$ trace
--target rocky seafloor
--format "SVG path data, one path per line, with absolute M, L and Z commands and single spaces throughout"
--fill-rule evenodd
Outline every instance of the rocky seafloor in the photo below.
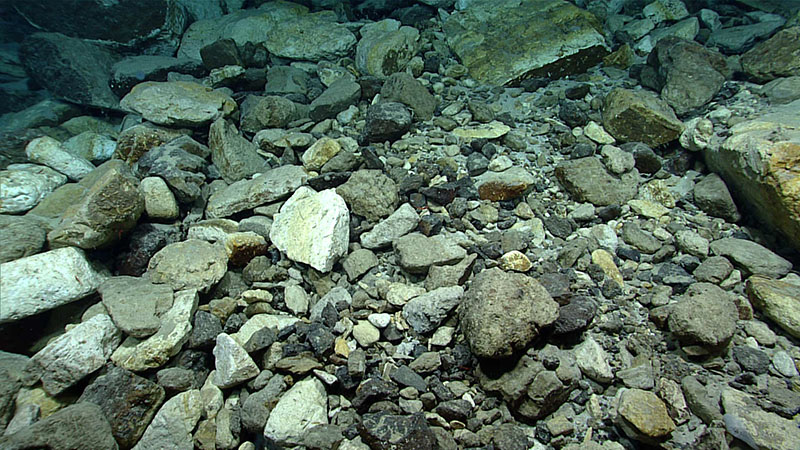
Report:
M 5 5 L 0 41 L 0 230 L 0 449 L 497 449 L 800 449 L 800 257 L 800 16 L 794 2 L 463 0 L 333 2 L 125 1 L 64 0 L 58 6 L 35 0 Z

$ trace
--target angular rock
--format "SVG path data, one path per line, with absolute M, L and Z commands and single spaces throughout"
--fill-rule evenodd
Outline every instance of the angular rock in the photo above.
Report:
M 491 268 L 483 271 L 476 276 L 466 294 L 460 312 L 460 321 L 462 329 L 473 353 L 480 358 L 499 359 L 509 357 L 515 352 L 525 348 L 539 333 L 541 329 L 555 322 L 558 317 L 558 305 L 541 285 L 534 279 L 522 274 L 505 272 L 497 268 Z
M 715 285 L 707 283 L 697 283 L 690 286 L 680 300 L 671 310 L 668 323 L 670 331 L 685 345 L 698 345 L 712 352 L 722 349 L 729 343 L 736 329 L 736 323 L 739 317 L 738 309 L 727 292 Z
M 125 276 L 108 278 L 98 288 L 103 303 L 115 325 L 122 331 L 128 335 L 139 338 L 145 338 L 155 333 L 159 328 L 161 323 L 158 316 L 169 309 L 172 305 L 173 299 L 173 291 L 169 286 L 152 284 L 148 279 Z
M 528 189 L 536 181 L 534 177 L 529 171 L 522 167 L 515 166 L 500 172 L 489 171 L 475 178 L 475 186 L 481 199 L 496 201 L 502 201 L 514 199 L 524 194 Z
M 318 193 L 309 188 L 301 187 L 282 205 L 279 213 L 275 215 L 273 225 L 270 231 L 270 239 L 275 246 L 293 260 L 307 264 L 322 272 L 329 272 L 337 260 L 346 254 L 349 241 L 349 211 L 345 202 L 334 190 L 330 189 Z
M 356 49 L 356 65 L 361 72 L 379 78 L 385 78 L 397 72 L 404 70 L 409 61 L 415 56 L 418 50 L 419 32 L 416 28 L 401 25 L 399 21 L 392 19 L 386 19 L 364 26 L 360 31 L 361 36 Z
M 470 3 L 470 7 L 452 14 L 444 21 L 443 27 L 449 46 L 468 69 L 472 78 L 488 84 L 503 85 L 538 76 L 556 78 L 582 72 L 599 62 L 607 53 L 605 41 L 597 30 L 601 29 L 594 16 L 562 0 L 550 0 L 526 3 L 510 0 L 496 1 L 482 0 Z
M 12 449 L 46 448 L 51 449 L 69 449 L 88 448 L 100 450 L 117 450 L 118 446 L 112 434 L 112 430 L 101 409 L 96 405 L 87 402 L 83 402 L 68 406 L 37 422 L 12 434 L 0 437 L 0 444 L 3 448 Z
M 725 53 L 730 54 L 738 54 L 750 49 L 756 41 L 768 37 L 783 26 L 785 22 L 784 18 L 777 15 L 768 16 L 764 19 L 752 24 L 733 26 L 718 29 L 711 33 L 708 39 L 708 44 L 716 46 Z
M 800 429 L 790 420 L 773 413 L 765 411 L 757 405 L 754 398 L 746 394 L 731 388 L 725 388 L 722 393 L 721 399 L 725 413 L 723 417 L 726 429 L 734 437 L 746 443 L 753 448 L 761 448 L 775 450 L 790 450 L 796 447 L 797 442 L 800 442 Z
M 409 74 L 404 72 L 391 74 L 385 82 L 380 92 L 382 98 L 387 101 L 392 102 L 398 102 L 404 104 L 410 108 L 416 118 L 422 121 L 429 120 L 432 118 L 437 105 L 437 100 L 428 90 L 424 85 Z
M 72 247 L 67 247 L 46 252 L 4 263 L 0 267 L 0 290 L 2 298 L 0 305 L 0 324 L 21 319 L 78 300 L 95 291 L 107 276 L 93 265 L 82 250 Z M 58 270 L 48 270 L 51 268 L 58 268 Z
M 241 113 L 241 122 L 240 126 L 243 131 L 250 133 L 255 133 L 263 129 L 274 128 L 284 128 L 299 116 L 296 105 L 290 100 L 279 96 L 266 96 L 264 97 L 249 95 L 242 104 Z
M 367 109 L 366 118 L 366 122 L 364 130 L 364 141 L 367 143 L 377 142 L 394 141 L 398 139 L 410 129 L 412 122 L 412 116 L 408 108 L 400 102 L 382 102 L 371 106 Z
M 800 338 L 800 299 L 800 289 L 797 285 L 756 275 L 751 277 L 747 281 L 746 287 L 748 296 L 754 307 L 776 323 L 788 333 L 796 338 Z
M 165 246 L 179 241 L 182 237 L 182 233 L 179 227 L 175 225 L 144 223 L 135 227 L 130 236 L 128 247 L 124 249 L 117 255 L 115 267 L 121 275 L 140 276 L 146 272 L 149 261 L 155 254 Z
M 163 366 L 173 356 L 179 352 L 184 343 L 188 340 L 192 328 L 191 319 L 198 306 L 199 298 L 196 290 L 185 290 L 176 292 L 172 308 L 161 317 L 161 326 L 155 334 L 142 341 L 133 337 L 126 338 L 120 347 L 111 355 L 111 360 L 118 366 L 136 372 Z
M 217 119 L 227 117 L 236 109 L 236 104 L 231 97 L 219 91 L 216 91 L 197 83 L 184 81 L 160 82 L 147 81 L 136 85 L 120 102 L 120 107 L 126 110 L 140 114 L 147 120 L 160 125 L 180 127 L 198 127 L 206 125 Z
M 374 267 L 378 265 L 378 258 L 371 250 L 363 248 L 355 251 L 349 254 L 342 264 L 343 268 L 347 274 L 349 280 L 354 281 Z
M 398 257 L 398 262 L 403 269 L 411 273 L 420 274 L 427 273 L 430 267 L 436 265 L 450 265 L 462 260 L 467 254 L 466 250 L 443 235 L 436 235 L 432 237 L 428 237 L 420 233 L 416 232 L 399 237 L 393 241 L 395 251 Z
M 419 334 L 425 334 L 435 330 L 454 308 L 459 305 L 465 290 L 460 286 L 449 286 L 440 288 L 417 296 L 411 299 L 403 308 L 402 314 L 410 326 Z
M 186 58 L 178 58 L 160 55 L 137 55 L 125 58 L 115 63 L 112 67 L 110 86 L 116 94 L 123 96 L 129 92 L 136 85 L 143 81 L 155 81 L 162 82 L 167 81 L 169 72 L 191 75 L 199 78 L 205 75 L 205 69 L 199 61 Z
M 145 431 L 142 437 L 132 450 L 155 450 L 168 448 L 178 450 L 190 450 L 194 448 L 192 436 L 192 432 L 200 419 L 202 412 L 203 401 L 200 390 L 194 389 L 178 394 L 170 399 L 159 409 L 154 418 Z
M 166 182 L 175 194 L 180 203 L 190 203 L 201 197 L 201 188 L 206 178 L 203 171 L 207 164 L 204 158 L 190 153 L 173 144 L 169 144 L 152 148 L 137 161 L 138 172 L 143 176 L 158 176 Z
M 259 369 L 255 363 L 245 350 L 235 340 L 225 333 L 221 333 L 216 338 L 216 345 L 213 350 L 215 361 L 215 374 L 212 382 L 220 388 L 225 389 L 238 385 L 258 375 Z
M 731 238 L 726 238 L 713 241 L 710 245 L 711 251 L 717 255 L 726 257 L 730 260 L 737 266 L 742 268 L 748 274 L 757 275 L 761 275 L 774 278 L 779 278 L 787 274 L 792 268 L 792 263 L 759 244 L 755 242 L 743 239 Z
M 190 239 L 185 241 L 167 245 L 153 256 L 148 265 L 148 271 L 150 279 L 153 283 L 166 284 L 176 291 L 186 289 L 196 289 L 202 292 L 206 292 L 221 279 L 227 270 L 228 259 L 225 250 L 221 245 L 217 245 L 195 239 Z
M 788 243 L 800 250 L 800 170 L 795 163 L 800 146 L 800 99 L 791 103 L 774 108 L 765 114 L 735 125 L 731 128 L 729 137 L 718 147 L 709 147 L 704 152 L 705 159 L 710 168 L 723 178 L 742 206 L 752 210 L 755 217 L 786 236 Z
M 608 361 L 608 355 L 599 343 L 590 337 L 575 348 L 576 361 L 578 366 L 585 375 L 595 381 L 607 384 L 613 380 L 613 373 Z
M 309 105 L 309 117 L 315 121 L 320 121 L 329 118 L 334 118 L 338 114 L 357 102 L 361 95 L 361 86 L 354 81 L 344 77 L 337 80 L 333 83 Z
M 388 217 L 377 224 L 370 231 L 363 233 L 360 237 L 361 244 L 365 247 L 371 249 L 375 249 L 390 245 L 394 240 L 408 233 L 417 228 L 419 221 L 419 216 L 415 209 L 408 203 L 404 203 Z
M 49 194 L 59 187 L 65 184 L 67 180 L 66 176 L 48 167 L 30 164 L 14 164 L 9 166 L 7 170 L 0 171 L 0 186 L 2 190 L 0 194 L 0 213 L 7 214 L 23 213 L 35 207 Z
M 101 314 L 81 323 L 49 343 L 32 357 L 26 372 L 41 379 L 43 387 L 48 394 L 55 396 L 74 385 L 85 377 L 103 366 L 116 348 L 120 345 L 122 335 L 108 316 Z
M 40 252 L 46 240 L 46 231 L 38 222 L 30 218 L 23 216 L 0 215 L 0 264 L 33 255 Z
M 76 156 L 64 150 L 59 142 L 52 138 L 46 136 L 32 140 L 25 148 L 29 161 L 47 166 L 65 175 L 72 180 L 80 180 L 96 167 L 84 158 Z
M 675 424 L 668 414 L 666 406 L 656 395 L 651 392 L 638 389 L 629 389 L 620 393 L 618 410 L 619 414 L 617 422 L 628 435 L 634 439 L 647 443 L 655 444 L 668 438 L 675 429 Z
M 305 168 L 312 171 L 319 171 L 328 161 L 339 153 L 342 149 L 342 147 L 337 140 L 327 137 L 323 137 L 316 142 L 303 153 L 301 159 Z
M 252 179 L 240 180 L 212 194 L 208 201 L 206 212 L 207 217 L 212 218 L 226 217 L 248 209 L 280 200 L 293 193 L 308 180 L 308 175 L 301 166 L 286 165 L 268 170 Z
M 265 46 L 270 53 L 283 58 L 312 61 L 329 60 L 347 55 L 352 47 L 356 44 L 356 38 L 345 25 L 336 22 L 336 14 L 332 11 L 322 11 L 318 13 L 287 15 L 287 20 L 280 20 L 271 27 L 267 28 Z
M 122 448 L 132 448 L 140 438 L 165 399 L 165 391 L 161 386 L 145 378 L 140 377 L 124 369 L 111 365 L 107 373 L 96 378 L 84 391 L 78 401 L 92 403 L 98 405 L 104 416 L 110 423 L 113 435 Z
M 393 180 L 385 175 L 379 170 L 364 169 L 354 172 L 345 183 L 336 188 L 336 193 L 341 196 L 350 207 L 354 213 L 362 216 L 372 221 L 376 221 L 386 217 L 394 212 L 399 199 L 396 185 Z
M 213 163 L 219 170 L 224 180 L 229 184 L 250 177 L 255 174 L 265 172 L 270 168 L 266 161 L 258 154 L 256 146 L 240 135 L 234 126 L 223 119 L 219 119 L 212 124 L 209 130 L 209 145 Z
M 328 424 L 327 405 L 327 395 L 323 384 L 317 378 L 309 377 L 298 382 L 282 396 L 271 412 L 264 428 L 264 437 L 280 446 L 302 444 L 305 433 L 315 426 Z
M 646 90 L 634 91 L 621 88 L 616 88 L 605 97 L 603 108 L 603 124 L 605 129 L 620 142 L 643 142 L 651 147 L 655 147 L 672 141 L 678 138 L 684 126 L 667 103 Z
M 638 174 L 634 171 L 623 174 L 619 179 L 608 173 L 602 163 L 596 158 L 591 156 L 574 160 L 568 160 L 558 164 L 555 170 L 555 175 L 565 188 L 574 196 L 576 201 L 587 201 L 597 206 L 605 206 L 615 204 L 623 204 L 635 197 L 638 191 Z
M 746 73 L 761 82 L 768 81 L 781 77 L 800 76 L 800 63 L 795 56 L 800 49 L 800 27 L 794 26 L 780 31 L 770 38 L 758 44 L 743 55 L 741 59 L 742 67 Z
M 711 173 L 695 184 L 694 191 L 694 200 L 698 207 L 709 215 L 722 218 L 733 223 L 738 222 L 741 216 L 725 183 L 717 174 Z

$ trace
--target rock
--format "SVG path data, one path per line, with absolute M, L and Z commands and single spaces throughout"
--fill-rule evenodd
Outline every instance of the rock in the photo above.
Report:
M 118 57 L 107 49 L 84 40 L 66 36 L 59 33 L 34 33 L 25 39 L 20 49 L 20 58 L 27 71 L 39 85 L 44 87 L 57 98 L 80 105 L 110 109 L 119 109 L 119 100 L 109 87 L 111 69 Z M 45 7 L 42 11 L 52 11 Z
M 350 105 L 354 105 L 361 98 L 361 86 L 356 82 L 346 78 L 340 78 L 319 95 L 309 106 L 309 117 L 315 121 L 321 121 L 328 118 L 335 118 L 337 114 L 347 109 Z
M 800 289 L 797 285 L 777 280 L 772 280 L 762 276 L 755 275 L 748 279 L 746 286 L 748 296 L 754 307 L 776 323 L 788 333 L 795 337 L 800 337 L 800 304 L 797 300 Z
M 343 262 L 342 265 L 350 281 L 354 281 L 374 267 L 378 266 L 378 258 L 371 250 L 362 248 L 355 251 L 351 252 Z
M 308 73 L 298 68 L 290 66 L 274 66 L 269 69 L 267 76 L 267 82 L 265 88 L 265 94 L 278 96 L 289 95 L 296 95 L 307 96 L 310 79 Z
M 153 450 L 166 448 L 186 450 L 193 449 L 192 431 L 201 417 L 203 404 L 200 390 L 193 389 L 178 394 L 167 401 L 159 410 L 139 441 L 131 450 Z
M 114 154 L 116 150 L 116 141 L 110 136 L 93 131 L 84 131 L 63 142 L 62 149 L 80 158 L 86 159 L 94 164 L 101 164 L 110 159 Z M 113 131 L 113 135 L 116 135 L 116 131 Z
M 698 207 L 709 215 L 722 218 L 733 223 L 738 222 L 741 216 L 725 183 L 717 174 L 711 173 L 695 184 L 694 191 L 694 200 Z
M 155 333 L 159 328 L 161 324 L 158 316 L 167 311 L 173 304 L 173 292 L 169 286 L 151 284 L 148 279 L 125 276 L 108 278 L 98 288 L 103 304 L 117 327 L 128 335 L 139 338 L 145 338 Z
M 416 229 L 419 222 L 419 216 L 414 208 L 409 203 L 405 203 L 398 208 L 388 217 L 377 224 L 369 231 L 360 235 L 360 241 L 363 246 L 369 249 L 377 249 L 389 245 L 396 239 Z
M 215 361 L 215 375 L 212 382 L 222 389 L 226 389 L 242 383 L 258 375 L 259 369 L 255 363 L 242 346 L 241 346 L 226 333 L 221 333 L 216 338 L 216 345 L 213 350 Z
M 496 139 L 504 136 L 512 130 L 509 126 L 498 121 L 492 121 L 486 124 L 482 124 L 471 126 L 458 127 L 452 130 L 452 133 L 460 138 L 470 141 L 477 139 Z
M 364 169 L 354 172 L 347 181 L 336 189 L 336 193 L 342 197 L 354 213 L 362 216 L 371 221 L 376 221 L 386 217 L 394 212 L 399 199 L 396 184 L 379 170 Z
M 642 11 L 644 16 L 657 24 L 668 21 L 675 21 L 683 19 L 689 15 L 685 5 L 681 0 L 657 0 L 646 5 Z
M 122 234 L 133 228 L 144 210 L 144 198 L 138 188 L 138 181 L 125 163 L 119 160 L 110 160 L 99 167 L 83 178 L 79 184 L 85 191 L 78 202 L 69 206 L 61 217 L 61 221 L 48 235 L 48 241 L 52 247 L 57 247 L 70 245 L 86 249 L 95 249 L 106 246 L 119 240 Z
M 368 348 L 380 340 L 380 331 L 368 321 L 359 321 L 353 328 L 353 337 L 361 347 Z
M 698 345 L 712 352 L 720 350 L 729 343 L 736 329 L 736 323 L 739 317 L 738 309 L 727 293 L 717 286 L 709 283 L 697 283 L 690 286 L 677 304 L 671 310 L 668 323 L 670 331 L 675 334 L 684 345 Z
M 4 263 L 0 267 L 2 274 L 0 278 L 0 291 L 2 291 L 2 302 L 0 302 L 0 323 L 15 321 L 78 300 L 95 291 L 107 276 L 90 262 L 82 250 L 70 247 L 53 250 Z M 56 271 L 45 269 L 54 267 L 60 268 Z
M 800 439 L 800 431 L 792 421 L 781 417 L 774 413 L 767 412 L 755 404 L 755 399 L 746 394 L 731 388 L 725 388 L 722 393 L 722 403 L 725 413 L 723 417 L 726 429 L 734 437 L 746 443 L 753 448 L 762 448 L 776 450 L 789 450 L 794 448 Z
M 322 383 L 314 377 L 308 377 L 298 382 L 282 396 L 271 412 L 264 429 L 264 437 L 278 445 L 297 445 L 302 443 L 305 433 L 315 426 L 328 424 L 327 407 L 327 397 L 325 389 Z
M 212 152 L 212 160 L 226 182 L 232 183 L 269 170 L 267 162 L 258 154 L 256 146 L 240 135 L 235 126 L 220 118 L 212 124 L 209 130 L 209 146 Z
M 667 409 L 661 399 L 651 392 L 638 389 L 628 389 L 621 392 L 619 397 L 618 416 L 617 422 L 629 437 L 645 443 L 655 444 L 660 441 L 666 440 L 676 428 L 675 424 L 668 414 Z
M 791 163 L 797 155 L 800 139 L 799 122 L 800 99 L 792 103 L 774 108 L 765 114 L 735 125 L 731 128 L 729 136 L 719 148 L 707 148 L 704 152 L 706 163 L 724 179 L 741 203 L 754 212 L 754 216 L 785 235 L 789 244 L 800 250 L 800 212 L 797 208 L 800 178 L 797 167 Z
M 757 375 L 763 374 L 767 372 L 770 366 L 770 358 L 764 351 L 746 346 L 735 346 L 732 351 L 732 355 L 734 359 L 744 371 L 755 373 Z
M 334 139 L 327 137 L 323 137 L 317 141 L 303 153 L 301 159 L 305 168 L 311 171 L 319 171 L 329 160 L 335 156 L 342 150 L 342 146 Z
M 187 58 L 178 58 L 160 55 L 138 55 L 127 57 L 115 63 L 111 69 L 110 87 L 117 95 L 124 96 L 136 85 L 144 81 L 166 82 L 170 72 L 190 75 L 199 78 L 205 75 L 205 69 L 199 61 Z
M 557 178 L 568 191 L 574 196 L 577 201 L 587 201 L 597 206 L 605 206 L 615 204 L 623 204 L 635 197 L 638 191 L 638 173 L 632 172 L 625 174 L 620 178 L 616 178 L 608 173 L 602 163 L 596 157 L 586 157 L 581 159 L 563 161 L 556 166 L 555 173 Z
M 40 252 L 46 240 L 46 232 L 38 222 L 24 216 L 0 215 L 0 264 L 33 255 Z
M 466 257 L 466 250 L 443 235 L 437 235 L 429 237 L 417 232 L 399 237 L 394 242 L 394 248 L 398 258 L 399 265 L 408 272 L 422 274 L 427 273 L 430 267 L 436 265 L 447 265 L 456 263 Z
M 712 122 L 706 118 L 696 117 L 686 122 L 683 130 L 679 138 L 679 142 L 682 147 L 690 151 L 700 151 L 708 147 L 711 140 L 714 135 L 714 127 Z
M 435 330 L 448 315 L 461 301 L 464 290 L 461 286 L 452 286 L 448 287 L 444 287 L 416 296 L 406 303 L 402 311 L 403 316 L 411 327 L 419 334 L 426 334 Z
M 622 237 L 625 242 L 626 243 L 645 253 L 652 254 L 658 251 L 662 247 L 662 243 L 650 233 L 641 229 L 641 228 L 637 222 L 627 222 L 623 225 L 622 232 Z
M 679 250 L 692 255 L 705 259 L 709 251 L 709 241 L 696 232 L 689 230 L 682 230 L 675 234 L 675 240 Z
M 597 249 L 591 253 L 592 263 L 597 264 L 602 269 L 605 276 L 616 282 L 618 286 L 623 287 L 624 285 L 623 277 L 614 261 L 612 254 L 603 249 Z
M 525 193 L 532 184 L 536 181 L 533 175 L 527 170 L 519 166 L 515 166 L 501 172 L 487 172 L 475 178 L 475 186 L 481 199 L 493 201 L 499 201 L 510 200 L 518 197 Z
M 269 204 L 287 197 L 308 181 L 308 176 L 301 166 L 287 165 L 268 170 L 252 179 L 246 179 L 235 182 L 229 186 L 218 191 L 210 196 L 206 209 L 206 215 L 210 218 L 228 217 L 239 212 L 265 204 Z
M 412 117 L 408 108 L 400 102 L 382 102 L 371 106 L 367 109 L 366 118 L 366 122 L 364 130 L 364 140 L 368 143 L 375 142 L 394 141 L 398 139 L 409 130 L 412 123 Z
M 0 171 L 0 186 L 3 190 L 0 194 L 0 213 L 7 214 L 23 213 L 33 208 L 38 204 L 49 194 L 59 187 L 65 184 L 67 180 L 66 176 L 48 167 L 30 164 L 15 164 L 8 166 L 8 170 Z
M 179 352 L 184 343 L 188 340 L 192 328 L 191 319 L 198 306 L 199 297 L 196 290 L 183 290 L 175 293 L 173 305 L 171 309 L 161 316 L 161 326 L 155 334 L 142 341 L 133 337 L 126 338 L 120 347 L 111 355 L 111 360 L 118 366 L 136 372 L 163 366 L 173 356 Z
M 409 416 L 392 414 L 386 411 L 364 414 L 362 421 L 357 424 L 358 430 L 362 440 L 373 450 L 390 450 L 404 448 L 411 448 L 421 450 L 431 450 L 439 448 L 435 436 L 427 424 L 424 417 L 421 413 L 413 414 Z
M 49 167 L 65 175 L 70 179 L 74 181 L 80 180 L 96 167 L 84 158 L 78 157 L 64 150 L 59 142 L 52 138 L 45 136 L 31 141 L 26 147 L 25 152 L 31 162 L 38 163 Z
M 505 253 L 501 256 L 498 261 L 500 264 L 500 268 L 507 271 L 526 272 L 531 269 L 533 265 L 525 254 L 516 250 Z
M 76 384 L 85 377 L 103 366 L 116 348 L 120 345 L 122 335 L 108 316 L 100 314 L 78 325 L 49 343 L 32 357 L 30 363 L 26 369 L 27 373 L 41 379 L 43 387 L 48 394 L 55 396 Z
M 139 276 L 146 272 L 149 261 L 155 254 L 165 246 L 180 241 L 182 233 L 178 226 L 174 225 L 144 223 L 139 225 L 132 231 L 127 248 L 122 248 L 116 259 L 116 270 L 122 275 Z
M 437 105 L 437 100 L 428 90 L 424 85 L 406 72 L 392 73 L 385 82 L 380 92 L 381 96 L 385 101 L 402 103 L 409 107 L 412 111 L 415 117 L 422 121 L 430 120 L 432 117 Z
M 785 24 L 785 19 L 777 15 L 773 15 L 766 20 L 751 24 L 727 27 L 716 30 L 712 32 L 708 39 L 708 44 L 719 47 L 722 52 L 729 54 L 739 54 L 749 49 L 757 40 L 765 38 L 771 35 Z M 792 34 L 787 37 L 791 38 Z
M 477 255 L 473 253 L 454 265 L 444 266 L 431 266 L 429 270 L 428 275 L 425 280 L 425 289 L 430 291 L 442 287 L 448 286 L 463 285 L 471 274 L 476 260 L 477 260 Z
M 318 193 L 309 188 L 301 187 L 282 205 L 279 213 L 275 215 L 273 225 L 270 231 L 270 239 L 275 246 L 292 260 L 305 263 L 322 272 L 329 272 L 337 260 L 346 254 L 349 241 L 349 211 L 345 202 L 334 190 L 330 189 Z
M 97 405 L 86 402 L 82 402 L 68 406 L 14 433 L 0 437 L 0 447 L 11 449 L 38 448 L 67 449 L 72 448 L 90 448 L 100 450 L 115 450 L 119 448 L 112 434 L 112 430 L 103 412 Z
M 153 256 L 148 265 L 149 279 L 154 283 L 169 285 L 173 290 L 196 289 L 202 292 L 206 292 L 220 280 L 227 270 L 228 259 L 224 248 L 220 245 L 216 245 L 195 239 L 190 239 L 185 241 L 167 245 Z
M 787 274 L 793 268 L 790 262 L 757 243 L 745 239 L 729 238 L 724 238 L 712 242 L 710 245 L 712 252 L 717 255 L 726 257 L 731 260 L 737 266 L 745 270 L 747 274 L 760 275 L 775 278 L 779 278 Z
M 682 116 L 708 103 L 721 88 L 726 79 L 727 68 L 725 58 L 718 53 L 707 49 L 695 42 L 673 37 L 667 37 L 658 41 L 655 48 L 648 59 L 654 66 L 659 75 L 658 80 L 665 80 L 656 87 L 660 90 L 662 99 L 672 107 L 677 115 Z M 683 5 L 679 0 L 678 4 Z
M 417 53 L 419 46 L 419 31 L 415 28 L 408 26 L 401 26 L 399 21 L 392 19 L 385 19 L 380 21 L 366 25 L 360 29 L 361 38 L 356 47 L 356 65 L 361 73 L 381 78 L 385 78 L 404 69 L 408 63 Z
M 98 405 L 104 417 L 109 421 L 113 435 L 122 448 L 132 448 L 140 438 L 165 399 L 165 391 L 161 386 L 145 378 L 140 377 L 126 370 L 112 365 L 105 374 L 98 377 L 85 389 L 78 401 L 92 403 Z
M 770 38 L 758 44 L 743 55 L 741 59 L 742 67 L 746 73 L 761 82 L 769 81 L 781 77 L 800 76 L 800 64 L 794 56 L 800 48 L 800 27 L 795 26 L 783 29 Z
M 148 177 L 143 179 L 140 184 L 140 189 L 144 197 L 145 211 L 149 217 L 155 220 L 170 220 L 178 218 L 180 211 L 176 200 L 165 181 L 158 177 Z
M 769 82 L 763 86 L 763 92 L 772 104 L 786 104 L 796 100 L 800 99 L 800 76 L 789 76 L 791 77 L 779 78 Z
M 198 83 L 182 81 L 162 82 L 147 81 L 136 85 L 120 102 L 120 107 L 126 110 L 140 114 L 147 120 L 160 125 L 182 127 L 200 127 L 231 114 L 236 108 L 236 104 L 231 97 L 219 91 L 213 90 Z
M 558 317 L 558 305 L 541 285 L 534 279 L 521 274 L 504 272 L 499 269 L 486 269 L 476 276 L 466 294 L 460 312 L 461 327 L 473 353 L 480 358 L 500 359 L 510 356 L 516 351 L 523 349 L 538 335 L 542 328 L 554 323 Z
M 270 27 L 265 28 L 267 30 L 265 45 L 270 54 L 289 59 L 314 61 L 335 59 L 347 55 L 356 43 L 356 38 L 345 25 L 336 22 L 336 15 L 331 11 L 323 11 L 311 14 L 306 13 L 302 14 L 287 15 L 287 20 L 279 20 Z
M 249 95 L 242 104 L 241 113 L 241 122 L 240 126 L 243 132 L 255 133 L 263 129 L 272 128 L 284 128 L 291 122 L 297 119 L 299 115 L 297 107 L 291 100 L 277 96 L 261 96 Z
M 470 7 L 452 14 L 444 21 L 443 28 L 449 46 L 467 68 L 474 79 L 487 84 L 504 85 L 530 77 L 545 76 L 553 79 L 582 72 L 601 61 L 607 52 L 604 39 L 598 31 L 599 25 L 591 14 L 566 2 L 558 0 L 548 0 L 522 5 L 515 1 L 481 1 L 471 2 Z M 565 23 L 573 24 L 568 28 L 561 27 Z
M 575 348 L 575 355 L 578 366 L 586 376 L 599 383 L 608 384 L 613 380 L 614 376 L 611 368 L 608 362 L 608 356 L 604 349 L 593 339 L 589 337 Z
M 240 345 L 244 347 L 256 333 L 265 328 L 272 328 L 279 332 L 285 328 L 294 324 L 300 320 L 292 316 L 284 315 L 256 314 L 249 319 L 236 333 L 231 334 L 231 337 Z
M 619 88 L 610 92 L 605 98 L 603 106 L 603 124 L 605 129 L 619 141 L 626 142 L 638 141 L 654 147 L 670 142 L 678 138 L 683 128 L 682 123 L 676 118 L 672 109 L 663 101 L 653 94 L 643 90 L 635 91 Z
M 569 334 L 586 329 L 591 323 L 597 312 L 597 304 L 591 298 L 583 296 L 578 296 L 572 298 L 569 304 L 560 307 L 558 319 L 553 323 L 553 330 L 554 334 L 559 335 Z

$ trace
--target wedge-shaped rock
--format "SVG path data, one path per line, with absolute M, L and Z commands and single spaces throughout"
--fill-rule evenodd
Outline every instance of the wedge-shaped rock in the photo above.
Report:
M 308 175 L 301 166 L 288 165 L 269 170 L 253 179 L 241 180 L 213 194 L 209 199 L 206 210 L 207 217 L 212 218 L 226 217 L 245 210 L 254 208 L 258 206 L 280 200 L 291 194 L 307 181 Z
M 324 425 L 328 423 L 327 408 L 327 397 L 325 389 L 322 383 L 314 377 L 309 377 L 297 383 L 282 396 L 270 414 L 264 429 L 264 437 L 279 445 L 295 445 L 303 443 L 303 438 L 308 430 L 318 425 Z
M 203 400 L 199 390 L 193 389 L 181 393 L 171 398 L 161 407 L 133 450 L 152 450 L 163 449 L 190 450 L 194 449 L 192 433 L 203 412 Z

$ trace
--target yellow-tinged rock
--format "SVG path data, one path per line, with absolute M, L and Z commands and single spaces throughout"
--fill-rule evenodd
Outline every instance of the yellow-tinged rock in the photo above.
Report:
M 596 249 L 592 254 L 592 262 L 601 267 L 603 271 L 608 277 L 617 282 L 621 288 L 624 284 L 623 278 L 613 259 L 613 256 L 608 251 L 601 249 Z
M 620 394 L 618 423 L 630 437 L 648 443 L 653 443 L 666 438 L 677 428 L 669 415 L 665 404 L 654 393 L 638 389 L 628 389 Z
M 800 286 L 793 284 L 756 275 L 750 277 L 747 281 L 746 289 L 749 298 L 754 307 L 762 312 L 794 337 L 800 338 Z
M 45 392 L 43 388 L 41 386 L 33 388 L 27 388 L 23 387 L 17 394 L 15 403 L 17 409 L 27 405 L 37 405 L 40 409 L 40 419 L 44 419 L 52 414 L 69 405 L 72 402 L 64 398 L 64 402 L 60 401 L 61 397 L 57 398 L 51 396 Z
M 322 137 L 304 152 L 301 159 L 305 168 L 309 170 L 318 171 L 322 168 L 323 165 L 340 152 L 342 148 L 338 141 L 329 137 Z
M 482 124 L 474 126 L 462 127 L 457 127 L 451 132 L 462 139 L 471 140 L 483 138 L 488 139 L 495 139 L 503 136 L 510 131 L 510 127 L 498 121 L 493 121 L 487 124 Z
M 334 350 L 335 354 L 346 358 L 349 357 L 350 349 L 345 338 L 338 337 L 335 339 Z
M 661 204 L 645 200 L 634 199 L 629 201 L 628 204 L 634 212 L 645 217 L 657 219 L 667 214 L 671 211 Z
M 509 270 L 519 272 L 527 272 L 532 266 L 532 264 L 528 257 L 523 253 L 517 250 L 513 250 L 502 255 L 499 260 L 500 266 L 503 270 Z
M 246 232 L 237 232 L 229 234 L 225 237 L 224 245 L 230 263 L 239 266 L 243 266 L 250 262 L 256 256 L 267 254 L 268 247 L 266 239 L 262 236 L 250 231 Z

